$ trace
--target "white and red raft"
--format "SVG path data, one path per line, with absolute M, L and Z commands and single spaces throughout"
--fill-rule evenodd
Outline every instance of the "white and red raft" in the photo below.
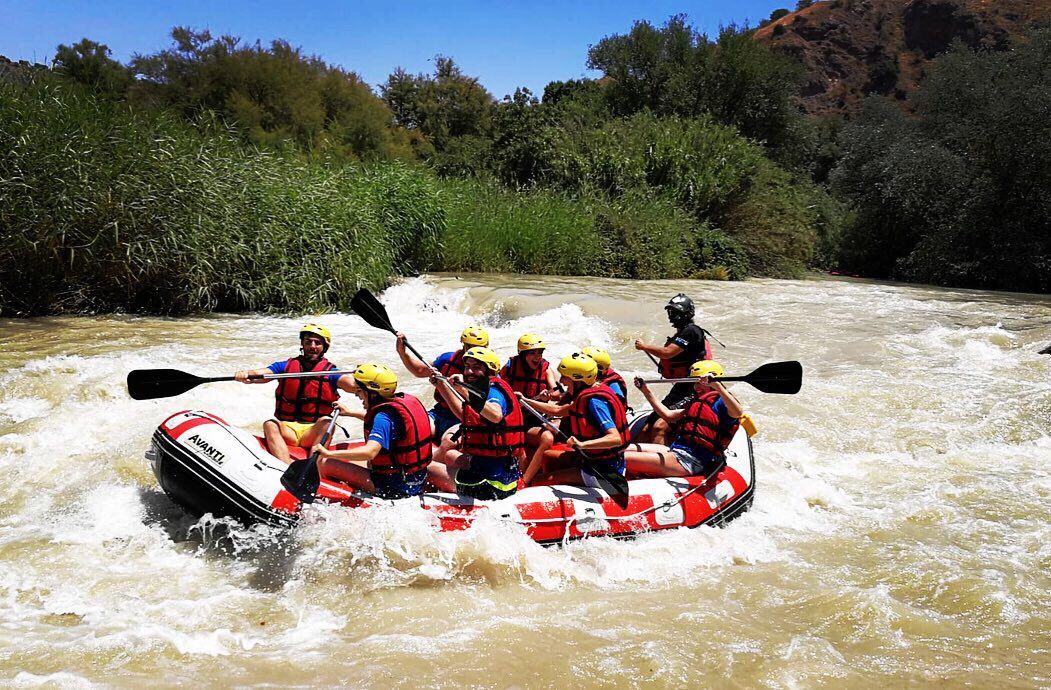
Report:
M 560 485 L 528 487 L 503 500 L 484 501 L 449 493 L 427 493 L 398 502 L 412 502 L 434 513 L 441 530 L 464 530 L 483 514 L 522 525 L 535 541 L 550 544 L 591 536 L 625 537 L 650 531 L 724 523 L 748 509 L 754 496 L 754 461 L 751 441 L 741 428 L 726 451 L 726 463 L 713 475 L 676 478 L 629 478 L 628 497 L 612 495 L 600 488 Z M 202 411 L 182 411 L 171 416 L 158 427 L 146 455 L 164 492 L 193 515 L 231 516 L 244 522 L 292 525 L 298 520 L 302 503 L 284 488 L 280 479 L 287 466 L 268 452 L 262 438 L 231 426 L 218 416 Z M 317 499 L 356 509 L 395 503 L 332 482 L 322 481 Z M 294 458 L 305 457 L 303 449 L 292 449 Z M 350 442 L 332 447 L 349 447 Z

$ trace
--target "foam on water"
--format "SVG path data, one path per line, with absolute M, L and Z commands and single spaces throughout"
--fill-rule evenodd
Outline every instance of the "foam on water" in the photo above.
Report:
M 729 526 L 644 535 L 630 542 L 593 537 L 558 548 L 539 547 L 516 525 L 485 518 L 461 533 L 438 533 L 433 516 L 405 505 L 357 511 L 315 504 L 294 533 L 186 516 L 163 495 L 141 455 L 156 424 L 179 408 L 213 410 L 232 424 L 255 430 L 272 409 L 272 386 L 205 385 L 174 399 L 132 402 L 121 390 L 129 369 L 173 368 L 217 376 L 293 355 L 298 324 L 317 318 L 333 331 L 332 360 L 346 367 L 368 359 L 396 364 L 392 336 L 347 313 L 294 318 L 248 315 L 172 320 L 126 317 L 54 320 L 58 344 L 7 364 L 0 376 L 0 467 L 10 479 L 0 491 L 0 682 L 84 688 L 124 669 L 143 683 L 153 679 L 295 683 L 289 664 L 306 664 L 312 683 L 382 685 L 427 657 L 431 667 L 412 676 L 421 684 L 556 681 L 574 672 L 586 683 L 630 673 L 640 681 L 698 684 L 729 676 L 742 685 L 804 686 L 882 676 L 904 682 L 934 678 L 991 680 L 996 666 L 1033 685 L 1051 639 L 1046 617 L 1051 561 L 1051 358 L 1038 355 L 1039 323 L 1051 327 L 1051 305 L 986 294 L 843 282 L 766 281 L 730 284 L 579 280 L 571 297 L 544 290 L 542 280 L 517 279 L 514 291 L 494 279 L 418 278 L 396 285 L 381 296 L 392 320 L 428 358 L 454 347 L 464 325 L 482 322 L 502 357 L 524 331 L 542 334 L 552 360 L 590 343 L 607 347 L 627 376 L 653 368 L 631 345 L 636 336 L 656 342 L 668 329 L 658 305 L 681 289 L 696 296 L 704 322 L 729 347 L 716 353 L 734 371 L 778 359 L 801 359 L 806 373 L 799 396 L 763 396 L 741 384 L 734 390 L 757 419 L 757 490 L 754 508 Z M 513 666 L 504 676 L 488 650 L 500 645 L 549 660 L 542 669 Z M 1011 652 L 989 661 L 956 662 L 988 643 Z M 478 664 L 458 667 L 449 649 L 473 650 Z M 402 389 L 423 394 L 427 382 L 402 378 Z M 690 646 L 694 637 L 715 640 L 706 648 Z

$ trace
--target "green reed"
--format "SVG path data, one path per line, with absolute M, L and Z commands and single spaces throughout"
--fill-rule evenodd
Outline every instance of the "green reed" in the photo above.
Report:
M 247 148 L 217 121 L 202 120 L 190 126 L 163 112 L 132 112 L 124 105 L 103 100 L 70 86 L 46 81 L 24 88 L 0 84 L 0 313 L 23 315 L 65 312 L 123 311 L 169 313 L 216 310 L 259 310 L 302 311 L 344 306 L 350 293 L 359 286 L 383 286 L 394 273 L 413 270 L 434 254 L 444 222 L 434 178 L 398 163 L 362 168 L 306 162 L 293 156 Z

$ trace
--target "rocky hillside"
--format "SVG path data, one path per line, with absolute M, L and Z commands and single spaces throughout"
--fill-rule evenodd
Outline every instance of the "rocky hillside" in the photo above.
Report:
M 945 50 L 958 38 L 971 47 L 1005 48 L 1032 23 L 1051 22 L 1051 0 L 821 0 L 808 7 L 788 14 L 758 29 L 754 37 L 801 59 L 807 69 L 807 80 L 802 92 L 804 107 L 812 113 L 855 110 L 863 97 L 870 93 L 890 95 L 903 101 L 923 76 L 927 61 Z
M 30 82 L 35 75 L 46 72 L 48 68 L 45 65 L 33 64 L 26 61 L 13 62 L 0 54 L 0 82 L 8 82 L 20 84 L 25 84 Z

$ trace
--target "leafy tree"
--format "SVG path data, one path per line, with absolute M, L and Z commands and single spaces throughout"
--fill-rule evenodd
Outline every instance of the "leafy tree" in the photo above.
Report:
M 412 76 L 399 67 L 389 76 L 387 82 L 379 89 L 397 124 L 405 128 L 417 130 L 430 141 L 438 153 L 452 146 L 453 140 L 462 137 L 490 138 L 492 134 L 495 105 L 493 98 L 475 78 L 464 75 L 451 58 L 438 55 L 433 76 L 422 74 Z
M 845 267 L 875 275 L 955 285 L 1045 291 L 1051 289 L 1051 175 L 1051 28 L 1033 32 L 1010 52 L 972 52 L 961 44 L 933 63 L 930 76 L 915 95 L 916 119 L 907 119 L 896 106 L 881 100 L 868 100 L 860 118 L 843 131 L 844 156 L 831 177 L 837 190 L 853 202 L 858 215 L 844 238 L 841 259 Z
M 53 62 L 54 71 L 66 78 L 86 85 L 98 93 L 112 97 L 123 97 L 133 82 L 133 77 L 128 69 L 110 57 L 111 52 L 108 46 L 91 40 L 86 37 L 71 46 L 63 44 L 58 46 Z
M 136 55 L 130 64 L 138 76 L 137 99 L 177 109 L 188 118 L 208 109 L 222 113 L 254 143 L 278 147 L 292 144 L 310 152 L 348 158 L 378 158 L 391 156 L 399 146 L 391 127 L 392 115 L 386 106 L 356 74 L 328 65 L 318 57 L 303 55 L 302 51 L 279 39 L 265 47 L 258 43 L 243 46 L 238 38 L 230 36 L 213 37 L 208 30 L 197 32 L 182 26 L 172 30 L 173 47 L 148 56 Z
M 793 98 L 802 75 L 802 66 L 793 58 L 772 51 L 752 38 L 751 32 L 734 26 L 724 28 L 714 42 L 690 27 L 683 15 L 676 15 L 659 29 L 644 21 L 636 22 L 629 33 L 605 37 L 589 49 L 588 66 L 603 71 L 607 99 L 613 114 L 627 116 L 645 109 L 663 116 L 693 117 L 708 113 L 724 124 L 735 126 L 747 137 L 763 143 L 776 152 L 790 140 L 792 127 L 802 116 Z

